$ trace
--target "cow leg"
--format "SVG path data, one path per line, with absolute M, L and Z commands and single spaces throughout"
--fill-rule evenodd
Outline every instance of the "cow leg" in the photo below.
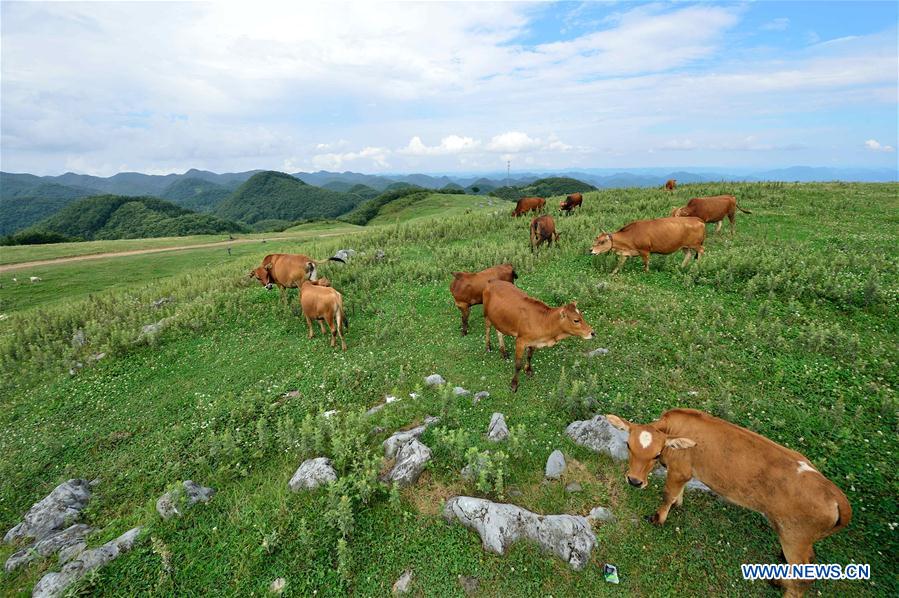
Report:
M 490 320 L 486 317 L 486 311 L 484 316 L 485 328 L 485 333 L 486 351 L 489 352 L 492 350 L 491 343 L 491 330 L 492 326 Z
M 320 330 L 322 334 L 325 334 L 325 326 L 324 321 L 323 319 L 319 319 L 318 322 L 320 326 Z
M 307 338 L 311 339 L 314 335 L 313 329 L 312 322 L 309 316 L 304 314 L 305 316 L 306 321 L 308 329 L 308 333 Z
M 641 255 L 644 265 L 644 270 L 645 272 L 649 272 L 649 262 L 650 256 L 649 252 L 642 252 Z
M 730 213 L 728 215 L 730 230 L 730 236 L 733 238 L 735 230 L 735 213 Z
M 502 359 L 508 359 L 508 353 L 505 344 L 504 340 L 504 336 L 497 327 L 496 333 L 497 331 L 497 336 L 500 353 Z
M 330 333 L 331 338 L 330 345 L 332 348 L 336 346 L 336 328 L 333 316 L 329 316 L 326 320 Z
M 535 349 L 529 346 L 527 349 L 527 364 L 525 370 L 526 375 L 529 377 L 533 377 L 532 358 Z
M 519 373 L 522 368 L 524 360 L 525 344 L 521 339 L 516 339 L 515 362 L 515 368 L 513 378 L 510 385 L 512 392 L 517 392 L 519 384 Z
M 812 541 L 800 534 L 793 535 L 786 529 L 780 536 L 782 551 L 788 564 L 806 564 L 813 562 L 814 554 Z M 785 597 L 802 598 L 812 581 L 783 579 L 778 585 L 783 588 Z
M 344 336 L 344 323 L 343 318 L 341 314 L 336 314 L 336 327 L 337 333 L 340 339 L 342 351 L 346 351 L 347 347 Z
M 456 304 L 459 309 L 461 313 L 461 319 L 462 325 L 461 332 L 462 336 L 466 336 L 468 333 L 468 323 L 470 312 L 470 306 L 467 304 L 460 304 L 458 303 Z
M 649 519 L 650 522 L 659 526 L 664 525 L 670 510 L 673 505 L 682 505 L 684 486 L 691 477 L 680 473 L 669 468 L 665 486 L 663 502 L 657 511 Z
M 618 262 L 616 266 L 611 273 L 613 275 L 617 274 L 618 272 L 624 264 L 628 257 L 629 256 L 623 255 L 619 255 L 618 258 Z
M 681 268 L 685 268 L 692 256 L 691 253 L 691 249 L 686 247 L 684 249 L 683 247 L 684 256 L 684 260 L 682 261 Z
M 285 287 L 281 287 L 279 286 L 280 297 L 280 301 L 286 306 L 288 305 L 287 293 L 287 289 Z
M 701 244 L 694 249 L 696 262 L 697 261 L 698 262 L 704 253 L 704 248 Z
M 716 223 L 715 232 L 716 235 L 719 234 L 723 224 L 723 219 Z

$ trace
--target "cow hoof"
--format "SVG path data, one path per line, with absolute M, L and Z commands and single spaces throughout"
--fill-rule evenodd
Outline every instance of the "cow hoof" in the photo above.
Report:
M 526 369 L 525 372 L 528 377 L 533 377 L 534 374 L 532 369 Z
M 652 524 L 658 526 L 663 525 L 659 522 L 659 518 L 657 513 L 653 513 L 653 514 L 645 516 L 646 521 L 647 521 Z
M 513 381 L 510 385 L 510 388 L 512 392 L 517 392 L 518 387 L 519 385 L 517 381 Z

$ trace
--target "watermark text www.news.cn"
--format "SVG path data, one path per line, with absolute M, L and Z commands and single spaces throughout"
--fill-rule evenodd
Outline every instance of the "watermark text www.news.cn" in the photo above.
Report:
M 819 564 L 808 563 L 804 564 L 741 564 L 741 570 L 744 580 L 766 580 L 779 579 L 802 580 L 870 580 L 870 564 Z

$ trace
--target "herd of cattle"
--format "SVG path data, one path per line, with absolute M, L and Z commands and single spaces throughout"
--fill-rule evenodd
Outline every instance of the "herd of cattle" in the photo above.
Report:
M 633 486 L 645 489 L 649 472 L 659 463 L 668 470 L 662 505 L 649 521 L 663 526 L 672 506 L 682 506 L 684 486 L 692 477 L 700 480 L 718 494 L 736 504 L 763 514 L 777 533 L 786 562 L 795 566 L 812 562 L 813 544 L 850 524 L 852 508 L 841 490 L 812 466 L 808 458 L 751 431 L 697 410 L 675 409 L 664 413 L 659 420 L 642 426 L 611 415 L 606 416 L 610 424 L 628 433 L 629 467 L 626 479 Z M 514 285 L 517 275 L 512 264 L 506 263 L 477 272 L 453 272 L 449 290 L 461 315 L 461 334 L 467 335 L 471 306 L 483 304 L 486 350 L 491 351 L 491 331 L 495 328 L 501 357 L 508 359 L 504 336 L 515 338 L 514 373 L 510 389 L 517 392 L 521 368 L 529 377 L 533 375 L 531 360 L 535 349 L 552 346 L 571 335 L 591 340 L 596 334 L 574 302 L 552 308 Z M 640 256 L 647 272 L 650 253 L 669 254 L 682 249 L 685 254 L 683 265 L 702 256 L 707 223 L 717 223 L 716 234 L 727 217 L 733 234 L 736 210 L 752 213 L 738 206 L 734 195 L 692 198 L 685 206 L 673 209 L 669 217 L 634 221 L 615 232 L 597 235 L 590 252 L 595 255 L 614 251 L 620 259 L 612 273 L 616 274 L 628 257 Z M 330 330 L 332 348 L 338 336 L 345 352 L 344 332 L 348 327 L 341 294 L 324 278 L 318 278 L 318 265 L 330 260 L 344 262 L 336 257 L 320 260 L 297 254 L 270 254 L 249 274 L 268 289 L 278 285 L 284 305 L 288 288 L 299 288 L 301 310 L 306 320 L 309 338 L 314 337 L 313 320 L 318 321 L 323 335 L 325 322 Z M 531 250 L 546 242 L 550 246 L 560 238 L 553 217 L 542 213 L 530 222 Z M 519 200 L 511 216 L 545 211 L 545 198 L 527 197 Z M 784 579 L 773 582 L 784 588 L 786 596 L 802 596 L 811 582 L 798 579 Z M 560 203 L 560 211 L 569 214 L 583 203 L 582 193 L 573 193 Z M 676 181 L 669 180 L 664 189 L 673 191 Z

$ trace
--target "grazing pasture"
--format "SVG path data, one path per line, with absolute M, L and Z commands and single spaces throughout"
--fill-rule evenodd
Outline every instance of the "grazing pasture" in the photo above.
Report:
M 478 577 L 483 595 L 780 595 L 764 582 L 743 582 L 739 564 L 777 562 L 777 538 L 760 515 L 691 491 L 661 529 L 643 521 L 661 502 L 661 480 L 638 492 L 625 481 L 626 465 L 573 444 L 564 433 L 570 421 L 608 412 L 643 423 L 676 406 L 703 409 L 802 452 L 845 492 L 855 511 L 851 526 L 815 546 L 819 563 L 871 563 L 872 581 L 815 582 L 811 590 L 826 596 L 897 594 L 897 457 L 899 361 L 899 186 L 892 184 L 768 184 L 678 185 L 674 191 L 635 189 L 585 192 L 583 208 L 556 222 L 565 242 L 551 251 L 530 253 L 527 219 L 510 217 L 510 204 L 371 227 L 350 235 L 234 246 L 233 256 L 199 250 L 34 268 L 42 283 L 9 286 L 10 273 L 0 276 L 0 386 L 0 527 L 5 532 L 58 483 L 73 476 L 101 480 L 82 520 L 96 529 L 88 543 L 98 545 L 139 524 L 146 528 L 135 549 L 83 580 L 81 590 L 98 595 L 261 595 L 280 576 L 287 595 L 385 595 L 404 570 L 414 570 L 413 591 L 426 595 L 461 595 L 458 575 Z M 534 354 L 536 376 L 509 392 L 510 363 L 484 351 L 482 307 L 472 308 L 469 336 L 460 336 L 459 315 L 447 287 L 454 271 L 475 271 L 504 262 L 514 263 L 519 288 L 553 306 L 575 300 L 596 333 L 595 340 L 569 339 Z M 618 520 L 596 525 L 598 546 L 581 572 L 523 542 L 501 557 L 485 552 L 477 535 L 440 519 L 441 501 L 459 493 L 512 502 L 534 512 L 585 514 L 598 505 L 610 508 Z M 681 254 L 653 257 L 650 273 L 632 259 L 613 277 L 614 257 L 588 255 L 594 236 L 634 220 L 664 216 L 693 196 L 733 193 L 752 215 L 741 215 L 736 236 L 708 235 L 703 260 L 680 270 Z M 292 314 L 246 273 L 268 252 L 289 251 L 323 258 L 346 246 L 358 251 L 348 264 L 329 263 L 320 270 L 342 294 L 349 319 L 348 352 L 334 351 L 319 337 L 310 342 L 292 290 Z M 402 490 L 377 484 L 384 437 L 429 415 L 442 417 L 421 436 L 434 458 L 418 483 Z M 188 478 L 218 491 L 212 500 L 177 520 L 161 521 L 154 510 L 155 500 L 175 483 Z M 317 493 L 290 493 L 286 483 L 304 458 L 329 455 L 341 479 Z M 24 596 L 55 561 L 41 560 L 0 578 L 0 594 Z M 423 377 L 435 372 L 471 392 L 490 391 L 478 404 L 447 389 L 423 388 Z M 546 458 L 556 448 L 569 460 L 562 482 L 541 483 Z M 498 445 L 484 436 L 493 412 L 504 412 L 512 436 Z M 465 482 L 459 470 L 469 463 L 484 463 L 480 478 Z M 603 581 L 604 562 L 618 566 L 621 585 Z M 368 417 L 362 414 L 387 395 L 402 398 Z M 141 335 L 142 326 L 162 321 L 160 333 Z M 586 352 L 599 347 L 609 353 L 589 358 Z M 565 492 L 569 482 L 579 482 L 581 492 Z M 1 545 L 3 560 L 16 548 Z

